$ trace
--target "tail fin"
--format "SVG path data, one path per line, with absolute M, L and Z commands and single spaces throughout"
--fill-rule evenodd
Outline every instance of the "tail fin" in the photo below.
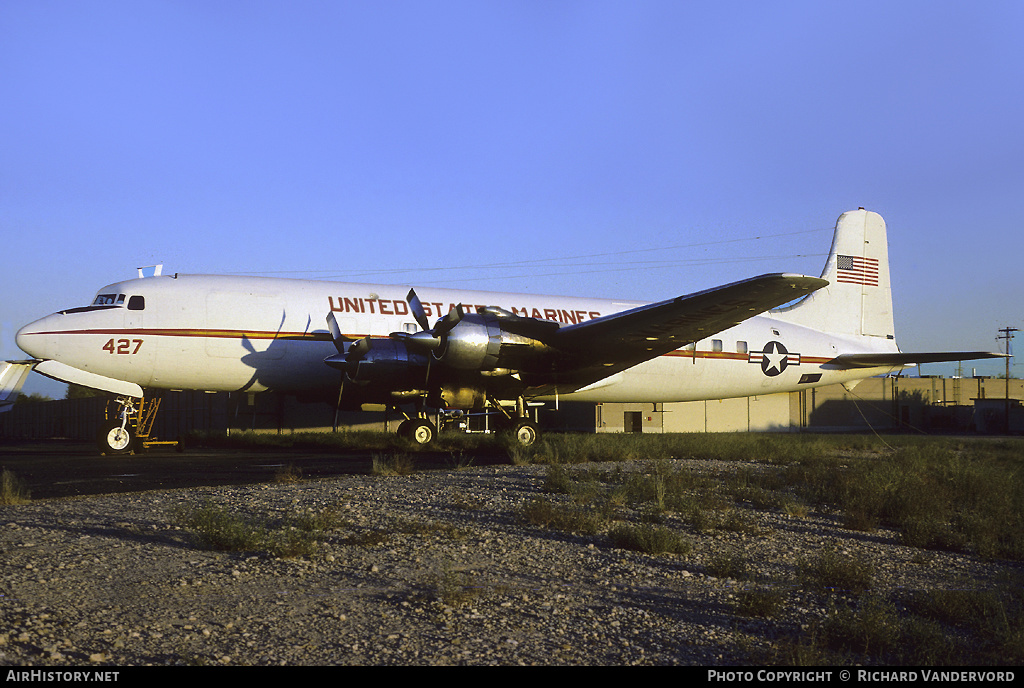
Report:
M 860 209 L 842 214 L 837 222 L 830 254 L 821 277 L 829 281 L 830 285 L 815 292 L 793 305 L 771 312 L 780 320 L 842 335 L 861 335 L 894 340 L 894 328 L 888 257 L 886 226 L 881 215 Z

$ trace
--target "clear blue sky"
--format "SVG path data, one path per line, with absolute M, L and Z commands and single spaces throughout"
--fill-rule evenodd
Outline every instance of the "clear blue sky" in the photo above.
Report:
M 0 256 L 0 356 L 18 357 L 13 337 L 18 326 L 58 309 L 85 304 L 106 283 L 134 275 L 136 266 L 163 263 L 167 272 L 243 272 L 656 300 L 767 272 L 819 273 L 839 213 L 862 206 L 881 213 L 888 222 L 898 340 L 904 350 L 995 349 L 997 328 L 1024 325 L 1024 40 L 1024 3 L 1014 2 L 443 2 L 91 1 L 3 0 L 0 4 Z M 1002 363 L 977 364 L 979 373 L 998 374 Z

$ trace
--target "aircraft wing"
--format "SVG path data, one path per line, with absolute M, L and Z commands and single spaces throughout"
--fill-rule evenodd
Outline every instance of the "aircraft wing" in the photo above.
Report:
M 801 275 L 780 273 L 764 275 L 693 294 L 686 295 L 561 328 L 547 339 L 546 343 L 558 353 L 550 370 L 522 378 L 542 393 L 555 388 L 564 393 L 591 384 L 611 375 L 722 331 L 761 313 L 804 296 L 827 285 L 827 280 Z
M 34 366 L 37 361 L 5 361 L 0 363 L 0 413 L 10 410 L 18 396 L 28 374 Z
M 892 353 L 867 353 L 843 354 L 830 361 L 830 365 L 846 369 L 855 368 L 868 368 L 886 366 L 908 366 L 917 364 L 941 362 L 954 362 L 990 358 L 1006 358 L 1006 354 L 990 352 L 975 352 L 968 352 Z

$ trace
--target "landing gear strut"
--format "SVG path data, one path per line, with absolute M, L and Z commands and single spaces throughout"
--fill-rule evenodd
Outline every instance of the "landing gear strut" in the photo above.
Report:
M 107 419 L 102 426 L 97 438 L 100 453 L 110 455 L 127 454 L 133 451 L 136 440 L 136 429 L 138 424 L 137 411 L 133 398 L 120 398 L 115 402 L 120 408 L 112 414 L 108 403 Z
M 487 400 L 505 416 L 505 425 L 515 443 L 521 446 L 526 447 L 533 445 L 539 437 L 539 429 L 537 423 L 529 418 L 527 411 L 527 406 L 524 397 L 519 397 L 516 401 L 515 417 L 513 416 L 494 400 Z
M 120 397 L 109 402 L 105 411 L 105 420 L 96 439 L 101 454 L 109 455 L 130 454 L 145 450 L 154 445 L 175 445 L 180 451 L 181 445 L 176 441 L 158 441 L 152 437 L 152 430 L 161 402 L 160 397 L 146 399 L 142 398 Z

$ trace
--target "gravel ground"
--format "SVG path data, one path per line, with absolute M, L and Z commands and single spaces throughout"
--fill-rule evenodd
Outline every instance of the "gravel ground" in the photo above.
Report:
M 742 533 L 716 529 L 697 534 L 670 515 L 665 525 L 684 531 L 694 547 L 688 554 L 649 555 L 613 547 L 606 534 L 581 535 L 529 525 L 521 519 L 523 505 L 539 496 L 568 501 L 568 497 L 543 493 L 546 466 L 497 466 L 417 473 L 407 476 L 351 476 L 330 480 L 167 491 L 54 500 L 0 508 L 0 664 L 7 665 L 545 665 L 742 665 L 766 654 L 773 643 L 811 626 L 843 592 L 813 591 L 798 583 L 797 564 L 829 547 L 874 564 L 873 591 L 885 595 L 899 589 L 936 589 L 969 580 L 975 585 L 991 584 L 1007 567 L 958 553 L 925 551 L 902 546 L 892 531 L 857 533 L 842 529 L 835 515 L 813 511 L 801 517 L 739 506 L 751 527 Z M 336 513 L 337 524 L 320 537 L 312 554 L 295 557 L 203 550 L 182 523 L 181 512 L 210 504 L 266 519 L 301 513 Z M 709 562 L 724 554 L 743 554 L 759 587 L 773 586 L 784 591 L 786 603 L 771 619 L 746 618 L 736 609 L 739 592 L 756 584 L 709 575 Z M 734 466 L 695 461 L 692 471 L 734 470 Z

